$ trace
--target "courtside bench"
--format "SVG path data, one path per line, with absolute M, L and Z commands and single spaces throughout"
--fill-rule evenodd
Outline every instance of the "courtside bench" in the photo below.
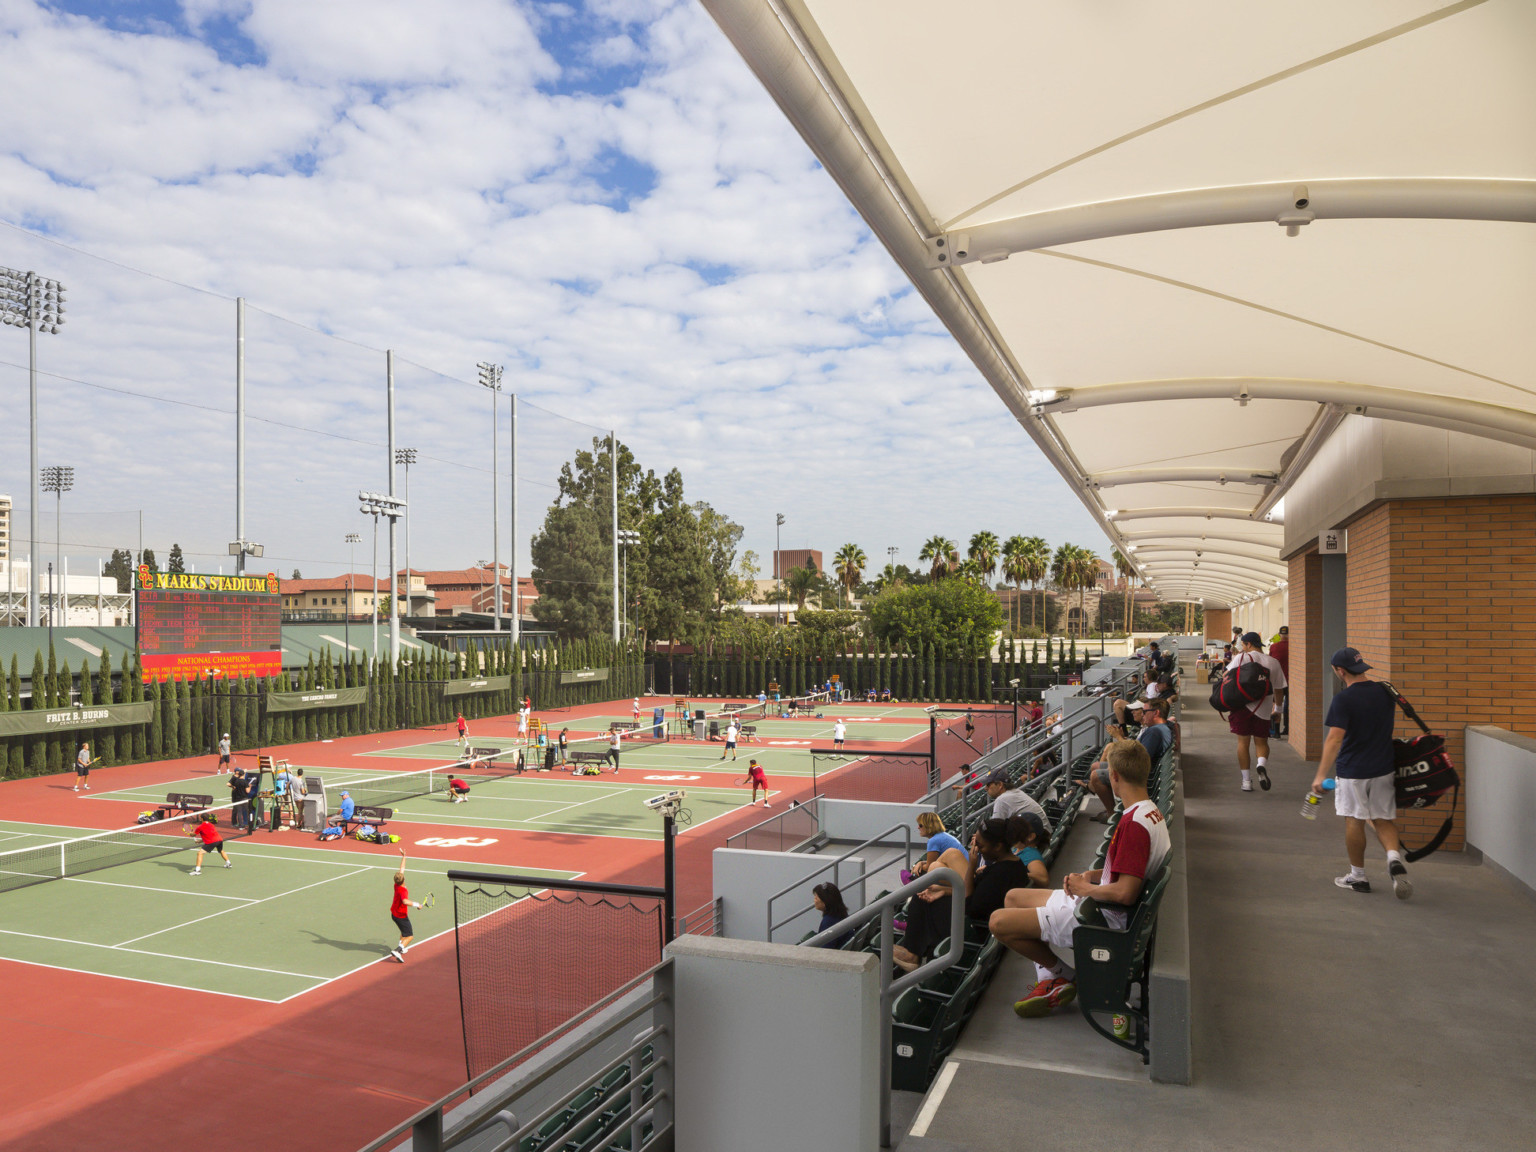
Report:
M 592 765 L 602 766 L 611 763 L 608 752 L 584 751 L 574 751 L 568 757 L 568 763 L 578 767 Z
M 342 820 L 338 815 L 330 817 L 327 827 L 342 827 L 344 836 L 350 836 L 364 825 L 371 825 L 377 828 L 383 827 L 393 816 L 393 809 L 388 807 L 356 806 L 350 819 Z M 323 830 L 317 837 L 323 839 Z

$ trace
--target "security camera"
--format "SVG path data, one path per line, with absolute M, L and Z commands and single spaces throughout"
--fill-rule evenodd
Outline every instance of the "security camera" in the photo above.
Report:
M 663 794 L 646 799 L 644 803 L 647 808 L 657 810 L 680 803 L 684 799 L 686 794 L 684 790 L 674 790 Z

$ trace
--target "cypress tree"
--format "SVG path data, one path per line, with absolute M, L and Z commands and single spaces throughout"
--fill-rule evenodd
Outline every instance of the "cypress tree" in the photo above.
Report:
M 95 696 L 97 703 L 109 704 L 114 702 L 111 657 L 104 648 L 101 655 L 97 674 Z M 102 763 L 111 764 L 116 762 L 116 740 L 117 730 L 114 726 L 98 730 L 97 739 L 99 746 L 93 743 L 93 752 L 102 758 Z
M 148 698 L 152 705 L 152 712 L 148 735 L 147 758 L 157 760 L 162 758 L 164 745 L 165 723 L 165 713 L 160 680 L 155 677 L 148 686 Z
M 125 694 L 130 702 L 145 702 L 146 692 L 142 674 L 142 670 L 136 657 L 130 662 L 130 653 L 124 652 L 122 666 L 125 689 Z M 135 725 L 132 730 L 131 758 L 135 762 L 143 762 L 149 758 L 148 749 L 149 724 L 146 722 Z
M 46 707 L 47 674 L 40 649 L 35 654 L 31 682 L 31 703 L 33 711 Z M 28 775 L 41 775 L 47 773 L 47 740 L 43 737 L 30 737 L 27 742 L 28 766 Z
M 83 659 L 79 677 L 80 685 L 80 707 L 85 708 L 93 707 L 96 702 L 90 674 L 89 663 Z M 93 756 L 97 755 L 99 742 L 95 731 L 75 733 L 74 741 L 89 741 Z
M 8 775 L 9 771 L 11 746 L 16 742 L 16 738 L 11 736 L 0 737 L 0 776 Z M 10 711 L 10 697 L 2 678 L 0 678 L 0 714 Z
M 60 676 L 54 649 L 50 641 L 44 681 L 43 703 L 45 708 L 53 708 L 60 707 Z M 61 740 L 57 737 L 47 737 L 45 741 L 45 770 L 49 773 L 56 773 L 62 770 L 62 760 Z M 34 686 L 34 708 L 36 705 L 36 690 Z M 68 674 L 66 670 L 65 677 L 66 685 Z
M 192 712 L 192 685 L 185 680 L 178 677 L 176 681 L 176 747 L 175 756 L 180 757 L 189 757 L 194 754 Z
M 9 739 L 9 748 L 6 760 L 6 773 L 13 777 L 19 777 L 25 774 L 25 756 L 23 739 L 19 737 Z M 7 690 L 9 701 L 9 709 L 14 712 L 22 710 L 18 656 L 13 653 L 9 674 Z

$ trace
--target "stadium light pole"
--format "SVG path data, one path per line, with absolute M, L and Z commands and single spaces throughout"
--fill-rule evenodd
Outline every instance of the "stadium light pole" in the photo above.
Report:
M 616 646 L 620 641 L 619 541 L 618 534 L 618 472 L 616 431 L 610 429 L 611 512 L 612 542 L 613 614 L 613 640 Z
M 412 583 L 411 576 L 411 559 L 409 497 L 409 470 L 411 465 L 416 462 L 418 450 L 414 448 L 400 448 L 395 450 L 395 463 L 404 466 L 404 483 L 402 496 L 408 506 L 404 520 L 405 537 L 406 601 L 406 614 L 409 615 Z
M 521 604 L 517 560 L 518 535 L 517 524 L 518 490 L 516 469 L 517 463 L 517 393 L 510 393 L 509 474 L 510 485 L 509 502 L 510 507 L 509 572 L 512 597 L 511 634 L 511 647 L 520 667 L 520 658 L 517 654 L 520 644 L 520 624 Z
M 628 612 L 629 603 L 627 587 L 627 558 L 629 548 L 640 543 L 640 534 L 633 530 L 620 530 L 618 534 L 618 541 L 623 547 L 623 588 L 624 598 L 623 615 L 623 636 L 627 642 L 629 635 Z
M 777 601 L 776 608 L 776 624 L 783 625 L 783 593 L 780 554 L 780 530 L 785 522 L 785 516 L 781 513 L 776 513 L 776 538 L 774 558 L 774 563 Z
M 38 451 L 37 362 L 37 334 L 41 331 L 57 334 L 65 320 L 65 289 L 60 282 L 38 276 L 35 272 L 0 267 L 0 322 L 7 326 L 26 327 L 29 332 L 30 501 L 30 539 L 27 626 L 36 627 L 39 621 L 38 506 L 40 501 Z
M 494 607 L 493 630 L 500 632 L 502 619 L 501 592 L 499 574 L 499 513 L 498 434 L 497 424 L 498 414 L 497 396 L 500 391 L 503 367 L 486 362 L 481 362 L 477 365 L 480 384 L 490 390 L 492 403 L 492 422 L 491 426 L 493 451 L 492 478 L 493 500 L 492 516 L 493 526 L 492 576 Z
M 56 566 L 62 579 L 61 511 L 62 497 L 64 493 L 72 490 L 74 470 L 72 466 L 51 466 L 41 470 L 41 486 L 43 491 L 56 494 Z M 50 625 L 58 599 L 53 590 L 52 578 L 50 575 L 50 602 L 49 613 Z M 61 626 L 68 623 L 61 618 Z
M 355 545 L 361 541 L 360 533 L 350 532 L 345 535 L 344 541 L 349 544 L 348 594 L 344 619 L 344 635 L 348 661 L 351 657 L 350 632 L 350 616 L 355 597 L 354 584 L 355 558 Z
M 392 529 L 395 520 L 405 511 L 405 502 L 386 495 L 361 490 L 358 495 L 361 512 L 372 516 L 374 521 L 372 574 L 373 586 L 373 658 L 378 660 L 378 596 L 377 577 L 378 555 L 378 517 L 383 516 L 389 518 Z

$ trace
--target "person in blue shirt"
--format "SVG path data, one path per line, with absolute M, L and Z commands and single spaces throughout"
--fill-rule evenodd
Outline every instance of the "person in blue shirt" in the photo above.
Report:
M 340 807 L 338 815 L 341 822 L 345 822 L 352 819 L 355 809 L 355 803 L 347 791 L 343 790 L 341 793 Z
M 1044 888 L 1050 887 L 1050 876 L 1042 854 L 1050 841 L 1050 834 L 1037 814 L 1026 810 L 1011 816 L 1007 822 L 1007 833 L 1014 845 L 1015 854 L 1024 865 L 1029 878 L 1031 887 Z
M 816 886 L 813 890 L 813 902 L 816 910 L 823 914 L 817 931 L 819 933 L 833 927 L 849 917 L 849 912 L 839 889 L 835 884 L 828 882 Z M 851 938 L 853 932 L 849 931 L 821 944 L 825 948 L 839 948 Z
M 918 830 L 926 839 L 926 852 L 924 862 L 930 865 L 937 861 L 942 853 L 949 848 L 964 851 L 964 846 L 960 840 L 948 832 L 939 816 L 933 812 L 923 812 L 918 815 L 916 823 Z

